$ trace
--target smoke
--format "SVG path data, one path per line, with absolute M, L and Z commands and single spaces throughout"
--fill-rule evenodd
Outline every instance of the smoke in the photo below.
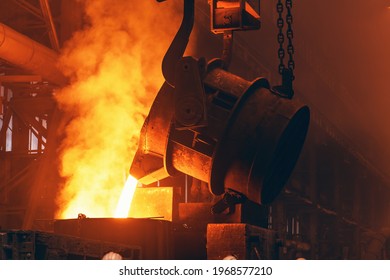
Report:
M 60 61 L 63 72 L 71 79 L 71 84 L 56 95 L 60 108 L 74 117 L 65 130 L 66 136 L 60 148 L 61 158 L 61 174 L 65 179 L 65 183 L 58 196 L 57 202 L 58 206 L 57 218 L 76 218 L 79 212 L 91 217 L 102 217 L 113 216 L 121 192 L 127 176 L 129 167 L 136 150 L 138 136 L 145 117 L 156 94 L 163 81 L 161 70 L 161 61 L 180 23 L 181 13 L 172 1 L 159 4 L 152 0 L 145 1 L 109 0 L 89 0 L 84 3 L 87 25 L 83 30 L 76 32 L 64 47 Z

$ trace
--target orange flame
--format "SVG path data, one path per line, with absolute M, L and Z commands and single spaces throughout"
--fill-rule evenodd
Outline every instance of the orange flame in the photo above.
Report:
M 179 25 L 181 12 L 172 4 L 176 1 L 159 4 L 155 1 L 101 0 L 87 0 L 85 6 L 89 24 L 85 29 L 75 33 L 73 37 L 66 45 L 62 53 L 61 64 L 64 73 L 71 78 L 72 84 L 58 93 L 56 99 L 63 111 L 74 117 L 66 129 L 66 137 L 61 145 L 61 174 L 66 180 L 57 198 L 58 210 L 55 218 L 76 218 L 80 212 L 90 217 L 111 217 L 115 215 L 115 210 L 124 185 L 123 174 L 128 174 L 128 169 L 136 150 L 139 133 L 145 117 L 156 94 L 163 81 L 161 73 L 161 61 Z M 123 192 L 130 192 L 126 187 Z

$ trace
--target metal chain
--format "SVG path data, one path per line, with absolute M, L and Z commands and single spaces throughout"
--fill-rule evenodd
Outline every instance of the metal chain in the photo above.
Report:
M 291 71 L 291 73 L 294 80 L 293 70 L 295 69 L 295 62 L 293 58 L 294 50 L 293 41 L 293 36 L 294 36 L 292 28 L 293 19 L 291 11 L 292 9 L 292 0 L 286 0 L 285 5 L 287 12 L 285 20 L 287 24 L 286 36 L 288 41 L 287 44 L 287 53 L 289 57 L 287 64 L 287 68 Z M 284 27 L 284 18 L 283 20 L 284 5 L 282 4 L 282 0 L 278 0 L 276 7 L 278 13 L 277 26 L 279 31 L 278 34 L 278 40 L 279 46 L 278 53 L 279 63 L 279 67 L 278 72 L 282 75 L 284 70 L 286 67 L 284 64 L 284 60 L 286 53 L 284 48 L 285 36 L 283 31 Z
M 285 39 L 283 31 L 284 25 L 283 13 L 284 7 L 282 3 L 282 0 L 278 0 L 277 6 L 276 6 L 278 14 L 277 24 L 278 30 L 279 28 L 278 36 L 279 50 L 278 48 L 279 68 L 279 74 L 283 75 L 282 74 L 284 69 L 285 69 L 284 60 L 285 55 L 284 44 Z
M 293 32 L 292 28 L 293 18 L 291 11 L 292 7 L 292 0 L 286 0 L 287 15 L 286 16 L 287 28 L 286 35 L 288 39 L 287 51 L 289 56 L 288 65 L 288 67 L 292 74 L 293 80 L 294 78 L 293 72 L 295 68 L 295 62 L 293 58 L 294 50 L 294 48 L 292 40 L 294 35 Z

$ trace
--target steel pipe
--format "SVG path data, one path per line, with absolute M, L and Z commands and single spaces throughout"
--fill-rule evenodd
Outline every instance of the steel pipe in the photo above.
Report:
M 1 23 L 0 24 L 0 58 L 14 65 L 29 71 L 34 74 L 40 75 L 45 80 L 56 85 L 61 86 L 65 85 L 67 83 L 67 79 L 57 67 L 58 55 L 56 52 L 44 46 L 22 34 Z

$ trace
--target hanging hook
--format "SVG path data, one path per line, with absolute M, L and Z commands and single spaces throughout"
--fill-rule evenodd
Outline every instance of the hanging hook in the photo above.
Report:
M 171 44 L 164 57 L 162 64 L 162 72 L 165 79 L 168 84 L 174 87 L 175 75 L 175 71 L 177 62 L 182 58 L 188 44 L 189 39 L 194 23 L 194 0 L 184 0 L 184 10 L 182 22 L 180 27 Z M 166 0 L 156 0 L 161 2 Z

